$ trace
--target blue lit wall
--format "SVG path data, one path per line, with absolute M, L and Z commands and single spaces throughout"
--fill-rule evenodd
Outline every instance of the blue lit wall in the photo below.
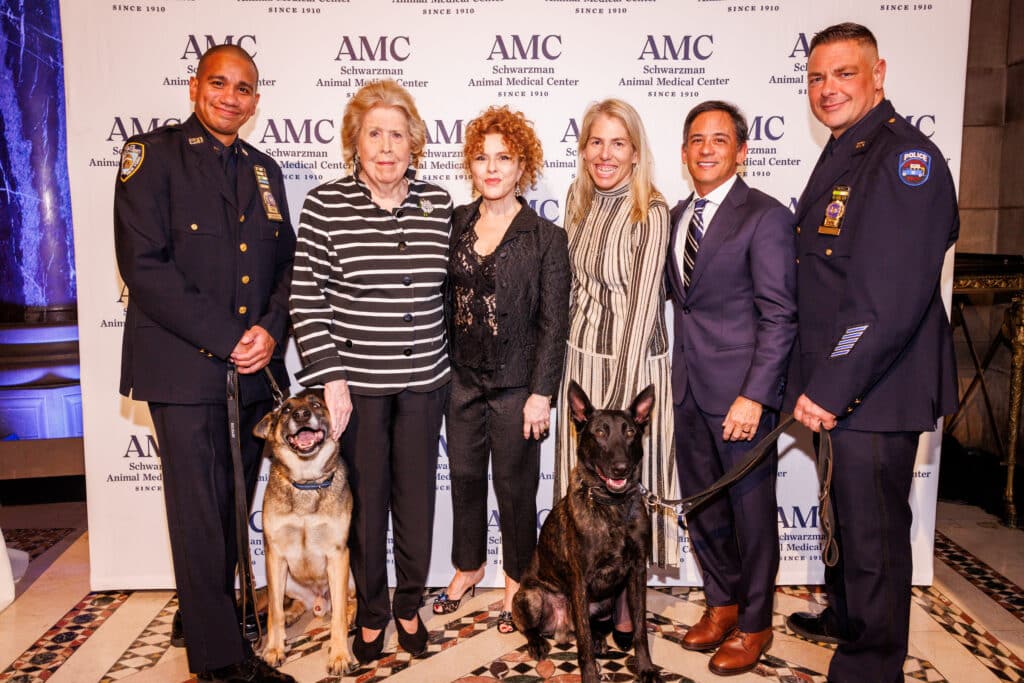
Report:
M 58 0 L 0 0 L 0 209 L 0 303 L 5 311 L 27 307 L 67 306 L 76 303 L 76 289 L 72 225 L 67 166 L 63 59 Z

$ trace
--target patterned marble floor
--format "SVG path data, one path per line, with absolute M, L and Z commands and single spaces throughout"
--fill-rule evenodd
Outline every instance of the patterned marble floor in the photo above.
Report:
M 13 512 L 0 508 L 0 519 L 8 544 L 29 551 L 34 562 L 14 604 L 0 614 L 0 682 L 27 683 L 50 681 L 54 683 L 191 681 L 183 650 L 169 646 L 170 621 L 177 605 L 172 591 L 88 591 L 88 548 L 83 513 L 39 514 L 25 507 Z M 1024 679 L 1024 531 L 1007 529 L 978 508 L 939 503 L 934 585 L 914 588 L 909 654 L 904 667 L 905 681 L 984 683 Z M 501 635 L 495 627 L 500 603 L 499 591 L 481 590 L 448 617 L 434 617 L 426 607 L 421 613 L 431 633 L 428 651 L 413 658 L 396 646 L 393 631 L 386 634 L 386 655 L 372 666 L 361 668 L 340 679 L 326 675 L 327 624 L 309 615 L 289 630 L 289 654 L 284 669 L 301 681 L 353 681 L 367 683 L 380 680 L 472 683 L 483 681 L 570 683 L 580 679 L 573 645 L 555 646 L 543 662 L 530 659 L 521 635 Z M 685 651 L 677 644 L 702 613 L 704 597 L 699 588 L 650 589 L 648 626 L 653 659 L 663 670 L 665 681 L 685 683 L 721 680 L 707 670 L 709 655 Z M 777 590 L 774 645 L 755 670 L 733 680 L 787 683 L 823 683 L 832 648 L 793 637 L 785 628 L 785 614 L 825 601 L 817 587 L 788 586 Z M 633 655 L 611 648 L 601 660 L 604 681 L 634 680 Z M 42 521 L 37 526 L 26 521 L 27 516 Z

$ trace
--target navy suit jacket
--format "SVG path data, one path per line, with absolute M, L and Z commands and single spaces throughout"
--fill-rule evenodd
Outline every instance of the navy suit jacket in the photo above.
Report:
M 700 409 L 707 413 L 724 415 L 739 394 L 758 402 L 768 409 L 778 410 L 784 397 L 788 360 L 797 329 L 795 240 L 793 215 L 776 200 L 749 186 L 739 177 L 712 218 L 698 252 L 689 290 L 684 290 L 682 273 L 675 257 L 676 242 L 685 243 L 687 227 L 679 221 L 693 194 L 672 208 L 667 283 L 674 310 L 674 336 L 672 362 L 672 388 L 676 403 L 681 402 L 689 386 Z

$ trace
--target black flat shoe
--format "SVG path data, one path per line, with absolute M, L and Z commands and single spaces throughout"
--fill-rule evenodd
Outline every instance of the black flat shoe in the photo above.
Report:
M 407 652 L 414 656 L 421 654 L 426 650 L 429 634 L 422 620 L 417 613 L 417 628 L 415 632 L 411 633 L 406 632 L 397 618 L 395 619 L 397 636 L 399 645 Z
M 614 628 L 611 630 L 613 642 L 614 641 L 618 649 L 624 652 L 632 649 L 634 641 L 634 636 L 633 631 L 624 632 Z
M 383 650 L 385 629 L 382 627 L 377 637 L 372 641 L 367 642 L 362 640 L 362 628 L 357 628 L 356 633 L 352 645 L 352 653 L 360 664 L 367 664 L 379 658 Z
M 787 625 L 794 634 L 805 639 L 813 641 L 840 645 L 845 639 L 839 620 L 830 608 L 826 608 L 823 612 L 816 614 L 809 612 L 797 612 L 790 615 L 786 620 Z
M 251 654 L 248 658 L 238 663 L 199 674 L 198 679 L 202 681 L 211 681 L 215 683 L 296 683 L 293 677 L 269 666 L 261 659 Z

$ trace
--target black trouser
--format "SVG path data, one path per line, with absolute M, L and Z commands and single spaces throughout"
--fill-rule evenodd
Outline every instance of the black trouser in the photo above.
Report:
M 740 630 L 753 633 L 770 627 L 779 557 L 777 510 L 775 483 L 777 472 L 777 450 L 774 446 L 766 458 L 741 480 L 687 515 L 687 527 L 694 552 L 699 561 L 708 606 L 738 605 Z M 723 441 L 722 425 L 726 416 L 704 413 L 688 388 L 681 404 L 675 406 L 676 457 L 682 496 L 690 496 L 707 488 L 744 457 L 778 423 L 778 413 L 764 410 L 752 441 Z
M 490 373 L 453 365 L 452 393 L 446 417 L 446 431 L 452 492 L 453 520 L 452 562 L 459 570 L 474 571 L 485 562 L 487 540 L 488 460 L 491 464 L 493 486 L 497 500 L 503 552 L 503 568 L 506 575 L 517 582 L 530 562 L 537 540 L 537 521 L 536 498 L 539 481 L 540 445 L 535 438 L 523 439 L 523 408 L 529 395 L 527 387 L 497 388 L 490 385 Z
M 349 539 L 351 562 L 358 600 L 357 625 L 372 629 L 385 628 L 389 618 L 387 563 L 387 538 L 389 507 L 392 525 L 396 587 L 390 610 L 398 618 L 411 619 L 420 607 L 430 562 L 436 485 L 436 470 L 440 429 L 449 389 L 446 385 L 433 391 L 421 393 L 406 390 L 388 396 L 352 396 L 353 413 L 341 440 L 341 454 L 347 465 L 354 503 Z
M 908 644 L 912 570 L 910 533 L 912 518 L 909 497 L 919 436 L 916 432 L 877 433 L 834 429 L 831 433 L 834 455 L 833 475 L 831 488 L 840 558 L 835 568 L 826 568 L 825 578 L 830 604 L 845 630 L 846 641 L 837 648 L 828 672 L 829 681 L 835 683 L 863 682 L 893 683 L 905 680 L 902 671 Z
M 234 585 L 237 550 L 234 515 L 234 472 L 231 457 L 226 404 L 185 405 L 149 403 L 158 442 L 163 472 L 163 486 L 174 569 L 190 670 L 200 673 L 239 662 L 252 652 L 241 634 L 236 609 Z M 252 436 L 252 429 L 273 406 L 268 400 L 240 408 L 241 449 L 247 487 L 247 500 L 251 500 L 257 481 L 264 442 Z

